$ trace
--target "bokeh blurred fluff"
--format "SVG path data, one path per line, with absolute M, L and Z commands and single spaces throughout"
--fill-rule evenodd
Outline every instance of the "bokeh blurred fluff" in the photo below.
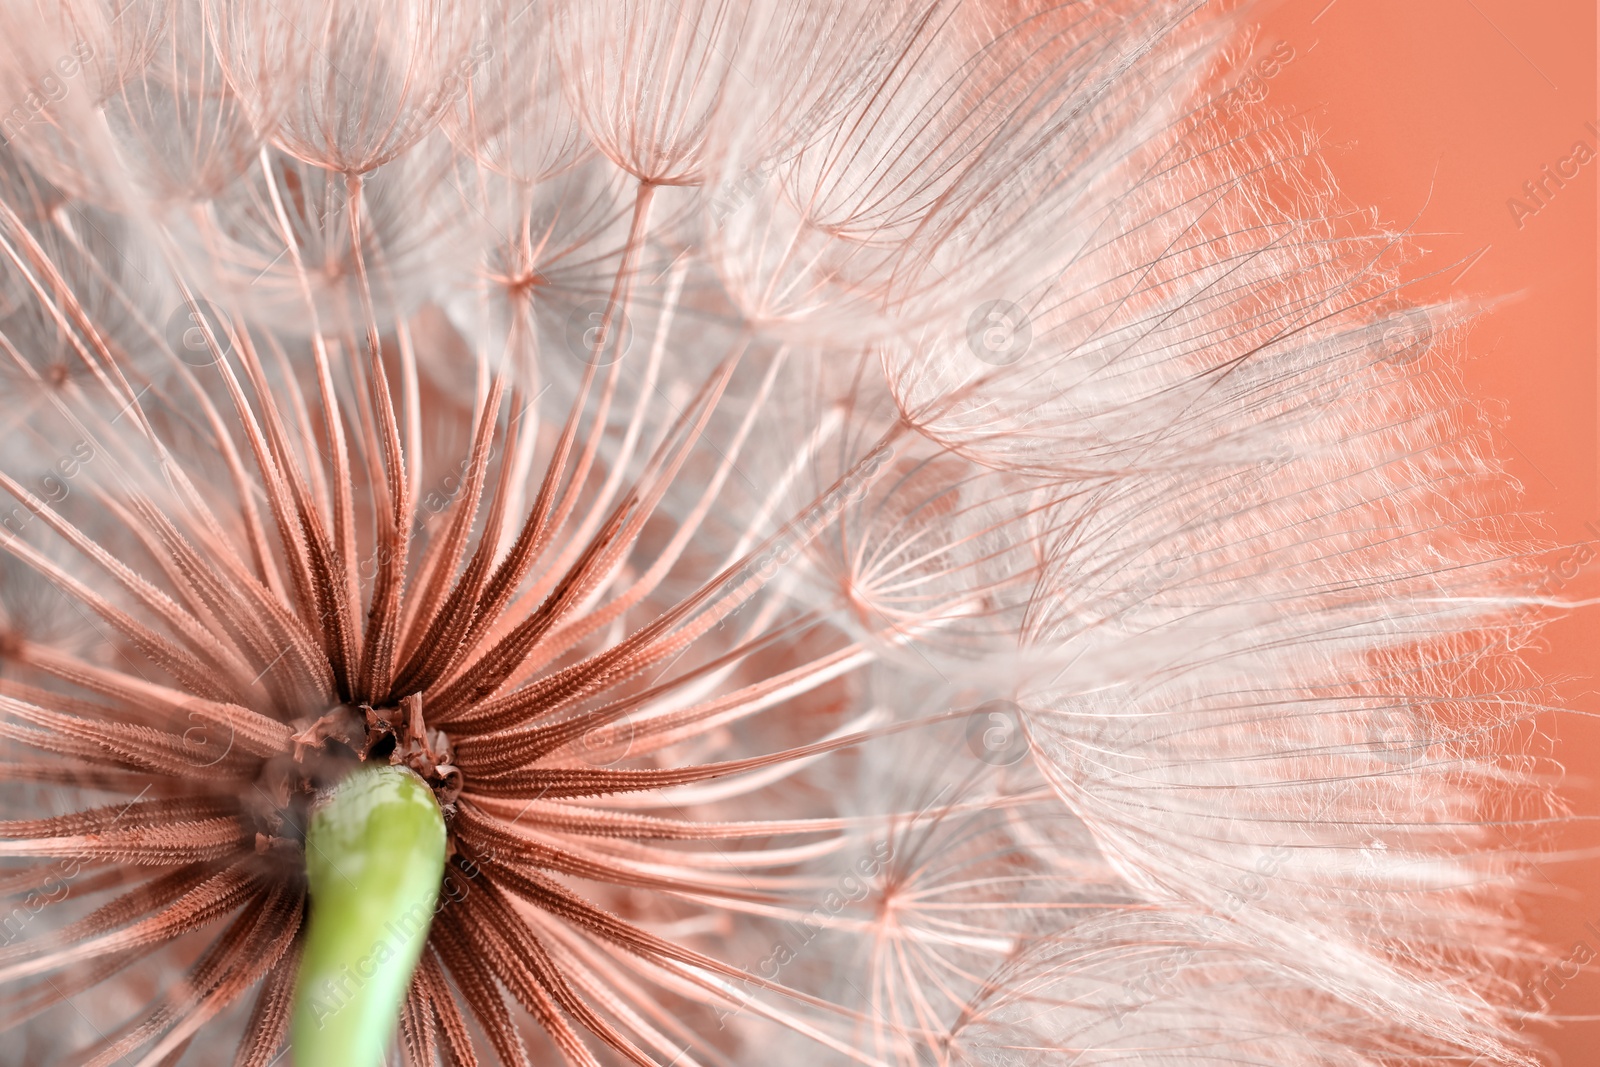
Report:
M 9 0 L 1 13 L 0 304 L 4 797 L 0 998 L 5 1063 L 279 1063 L 307 902 L 300 831 L 309 794 L 359 757 L 409 764 L 445 803 L 454 856 L 396 1042 L 405 1064 L 1522 1064 L 1517 977 L 1538 955 L 1509 918 L 1536 828 L 1554 814 L 1525 743 L 1544 694 L 1520 666 L 1536 566 L 1481 420 L 1450 373 L 1463 307 L 1408 307 L 1397 286 L 1404 242 L 1342 206 L 1298 124 L 1215 96 L 1242 47 L 1228 15 L 1188 1 L 1033 4 L 1004 0 Z

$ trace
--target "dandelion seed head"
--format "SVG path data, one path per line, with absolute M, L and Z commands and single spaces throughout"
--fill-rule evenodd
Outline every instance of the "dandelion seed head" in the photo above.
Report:
M 44 55 L 87 53 L 80 82 L 20 121 L 0 153 L 0 374 L 15 387 L 0 448 L 0 735 L 7 781 L 0 878 L 14 905 L 0 948 L 0 1023 L 36 1061 L 272 1064 L 285 1048 L 308 915 L 306 824 L 331 790 L 362 763 L 404 766 L 428 786 L 444 815 L 449 859 L 394 1040 L 405 1064 L 734 1064 L 1391 1064 L 1398 1056 L 1531 1063 L 1508 1029 L 1517 970 L 1537 954 L 1504 913 L 1528 866 L 1504 841 L 1554 816 L 1518 734 L 1548 700 L 1515 653 L 1537 621 L 1519 613 L 1537 550 L 1448 359 L 1470 308 L 1406 300 L 1403 241 L 1341 203 L 1300 125 L 1260 108 L 1222 115 L 1207 94 L 1232 23 L 1198 4 L 704 3 L 308 3 L 275 0 L 72 1 L 56 11 L 8 10 L 0 91 L 38 96 Z

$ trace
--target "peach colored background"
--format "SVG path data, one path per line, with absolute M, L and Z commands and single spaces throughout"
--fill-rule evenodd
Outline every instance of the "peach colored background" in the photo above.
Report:
M 1432 289 L 1509 298 L 1468 338 L 1467 378 L 1482 404 L 1503 414 L 1500 448 L 1526 490 L 1526 502 L 1561 543 L 1600 541 L 1600 486 L 1597 477 L 1596 226 L 1597 157 L 1518 224 L 1506 201 L 1525 196 L 1522 183 L 1541 178 L 1541 168 L 1570 156 L 1575 141 L 1600 142 L 1586 124 L 1596 122 L 1596 0 L 1283 0 L 1256 13 L 1262 24 L 1256 58 L 1287 41 L 1295 55 L 1264 86 L 1272 103 L 1306 113 L 1325 135 L 1331 163 L 1352 203 L 1377 206 L 1386 222 L 1414 220 L 1419 241 L 1431 253 L 1421 272 L 1461 263 Z M 1540 891 L 1507 906 L 1520 908 L 1557 947 L 1557 956 L 1597 957 L 1580 971 L 1559 967 L 1543 977 L 1554 1014 L 1600 1016 L 1600 860 L 1600 855 L 1574 862 L 1541 862 Z M 1569 678 L 1564 688 L 1567 706 L 1600 717 L 1600 608 L 1590 608 L 1553 625 L 1538 659 L 1549 672 Z M 1600 721 L 1566 713 L 1540 723 L 1567 771 L 1565 793 L 1575 811 L 1600 814 Z M 1600 1066 L 1600 1021 L 1572 1021 L 1544 1033 L 1561 1067 Z M 1600 597 L 1599 559 L 1561 592 L 1571 597 Z M 1569 833 L 1571 849 L 1600 841 L 1600 830 Z

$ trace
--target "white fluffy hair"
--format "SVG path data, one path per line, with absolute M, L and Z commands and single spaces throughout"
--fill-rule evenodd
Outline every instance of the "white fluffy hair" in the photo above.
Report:
M 1537 551 L 1452 362 L 1471 307 L 1405 300 L 1406 241 L 1342 203 L 1303 124 L 1257 105 L 1217 105 L 1238 19 L 1188 0 L 9 0 L 0 17 L 0 366 L 5 370 L 0 665 L 6 919 L 0 1019 L 30 1062 L 270 1064 L 281 1052 L 306 900 L 295 801 L 337 760 L 404 759 L 432 784 L 450 822 L 453 874 L 398 1028 L 405 1064 L 1282 1065 L 1527 1064 L 1516 981 L 1539 953 L 1512 916 L 1541 826 L 1558 813 L 1527 737 L 1548 696 L 1518 656 L 1531 637 Z

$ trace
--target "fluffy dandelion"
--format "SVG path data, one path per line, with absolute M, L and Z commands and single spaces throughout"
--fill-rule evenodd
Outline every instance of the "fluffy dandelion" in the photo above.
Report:
M 873 1065 L 1533 1063 L 1514 1037 L 1517 970 L 1535 953 L 1505 915 L 1528 862 L 1517 849 L 1549 805 L 1516 744 L 1542 693 L 1518 666 L 1529 551 L 1507 519 L 1515 499 L 1448 364 L 1464 308 L 1407 306 L 1397 287 L 1404 242 L 1339 203 L 1307 132 L 1281 116 L 1215 96 L 1236 27 L 1197 4 L 645 0 L 69 0 L 6 8 L 0 169 L 0 504 L 0 736 L 4 736 L 0 1027 L 17 1062 L 109 1064 L 855 1064 Z

